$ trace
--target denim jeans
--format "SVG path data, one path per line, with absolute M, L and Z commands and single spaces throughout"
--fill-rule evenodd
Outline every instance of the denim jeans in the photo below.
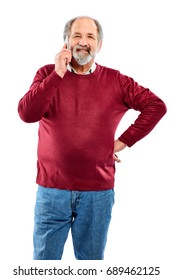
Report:
M 76 259 L 81 260 L 102 260 L 104 257 L 104 252 L 106 244 L 108 229 L 111 218 L 112 207 L 114 203 L 114 189 L 103 191 L 71 191 L 52 188 L 46 188 L 38 185 L 38 189 L 36 199 L 34 223 L 34 260 L 61 260 L 63 254 L 64 246 L 68 236 L 69 230 L 71 230 L 74 252 Z

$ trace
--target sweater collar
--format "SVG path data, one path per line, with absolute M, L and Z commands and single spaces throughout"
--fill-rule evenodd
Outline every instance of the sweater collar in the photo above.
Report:
M 94 61 L 93 63 L 89 69 L 84 73 L 83 74 L 85 75 L 93 73 L 96 68 L 96 64 Z M 67 67 L 67 68 L 69 71 L 77 74 L 77 72 L 75 70 L 71 65 L 72 64 L 68 64 Z

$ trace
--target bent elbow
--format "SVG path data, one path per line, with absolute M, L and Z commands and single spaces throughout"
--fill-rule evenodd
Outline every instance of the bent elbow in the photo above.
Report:
M 165 103 L 161 100 L 160 107 L 160 111 L 163 117 L 167 112 L 167 107 Z
M 24 110 L 19 104 L 18 108 L 18 112 L 19 116 L 21 119 L 23 121 L 27 123 L 32 123 L 36 122 L 40 120 L 40 118 L 33 113 L 31 112 L 28 111 L 30 110 Z

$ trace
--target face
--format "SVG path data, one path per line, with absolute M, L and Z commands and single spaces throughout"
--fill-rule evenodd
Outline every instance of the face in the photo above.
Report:
M 72 55 L 76 62 L 80 65 L 85 65 L 91 61 L 93 61 L 98 51 L 100 50 L 101 46 L 101 42 L 99 41 L 97 27 L 92 19 L 86 18 L 81 18 L 76 20 L 75 21 L 71 28 L 71 32 L 69 38 L 69 47 L 72 52 Z

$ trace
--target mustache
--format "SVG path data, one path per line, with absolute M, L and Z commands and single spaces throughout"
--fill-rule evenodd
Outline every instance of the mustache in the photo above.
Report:
M 90 54 L 91 49 L 90 48 L 90 47 L 78 45 L 77 44 L 74 48 L 74 51 L 77 51 L 84 50 L 88 52 Z

